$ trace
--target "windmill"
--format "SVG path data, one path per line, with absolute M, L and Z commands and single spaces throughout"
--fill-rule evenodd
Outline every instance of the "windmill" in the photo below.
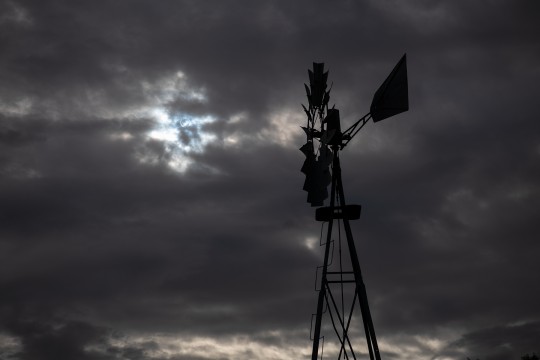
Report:
M 341 130 L 339 110 L 334 107 L 329 108 L 330 90 L 327 85 L 328 71 L 324 71 L 324 63 L 313 63 L 313 70 L 308 70 L 310 86 L 304 84 L 308 100 L 308 107 L 302 105 L 307 117 L 307 125 L 303 127 L 308 141 L 299 149 L 307 156 L 301 170 L 306 176 L 303 189 L 308 192 L 307 201 L 316 208 L 316 220 L 327 224 L 326 235 L 325 248 L 323 265 L 318 268 L 316 283 L 318 287 L 318 301 L 314 324 L 312 319 L 311 337 L 313 341 L 312 360 L 318 360 L 319 350 L 323 356 L 325 337 L 321 335 L 323 329 L 329 329 L 332 337 L 334 351 L 338 353 L 338 359 L 356 359 L 357 354 L 354 349 L 357 332 L 353 322 L 358 320 L 359 316 L 353 316 L 358 303 L 370 360 L 377 360 L 381 359 L 362 275 L 351 228 L 350 221 L 360 219 L 361 205 L 347 205 L 343 187 L 339 154 L 359 131 L 371 120 L 377 122 L 408 110 L 408 91 L 406 61 L 406 53 L 375 93 L 368 113 L 344 131 Z M 335 254 L 336 241 L 333 239 L 335 222 L 337 231 L 337 254 Z M 328 194 L 330 184 L 330 206 L 323 206 Z M 323 318 L 329 318 L 333 331 L 329 325 L 323 327 Z M 342 243 L 341 227 L 347 242 Z

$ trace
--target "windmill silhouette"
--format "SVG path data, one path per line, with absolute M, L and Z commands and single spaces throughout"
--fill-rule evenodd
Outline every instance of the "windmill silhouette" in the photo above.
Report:
M 314 324 L 312 319 L 311 337 L 313 341 L 312 360 L 318 360 L 319 352 L 323 355 L 325 336 L 322 336 L 322 330 L 327 329 L 334 334 L 332 338 L 339 359 L 356 359 L 357 353 L 354 348 L 357 344 L 354 339 L 358 336 L 353 322 L 360 320 L 353 315 L 358 302 L 369 356 L 371 360 L 381 359 L 364 283 L 351 228 L 350 221 L 360 219 L 361 205 L 347 205 L 342 180 L 339 154 L 352 139 L 371 119 L 376 122 L 408 110 L 408 90 L 406 60 L 406 53 L 375 93 L 368 113 L 344 131 L 341 130 L 339 111 L 335 107 L 329 108 L 330 90 L 327 85 L 328 71 L 324 71 L 324 63 L 313 63 L 313 70 L 308 70 L 310 86 L 304 84 L 308 100 L 308 107 L 302 105 L 307 117 L 307 125 L 303 127 L 308 141 L 299 149 L 307 156 L 301 170 L 306 176 L 303 189 L 308 193 L 307 200 L 312 206 L 316 206 L 316 220 L 327 224 L 325 243 L 321 243 L 325 248 L 323 265 L 319 267 L 321 275 L 317 276 L 318 292 L 317 310 Z M 331 185 L 329 206 L 323 206 L 328 196 L 327 186 Z M 333 330 L 329 326 L 323 326 L 323 320 L 328 317 Z M 333 238 L 337 229 L 337 244 Z M 342 227 L 346 242 L 342 241 Z

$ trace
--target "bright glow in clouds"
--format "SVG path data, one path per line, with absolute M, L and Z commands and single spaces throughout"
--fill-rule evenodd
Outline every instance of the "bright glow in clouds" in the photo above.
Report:
M 289 332 L 274 330 L 258 334 L 254 337 L 242 335 L 219 337 L 186 336 L 170 334 L 156 334 L 145 336 L 113 336 L 104 344 L 98 344 L 87 346 L 84 351 L 96 354 L 110 352 L 111 348 L 119 352 L 137 349 L 143 352 L 145 359 L 165 359 L 188 358 L 213 359 L 260 360 L 291 360 L 306 359 L 310 357 L 312 348 L 308 332 L 290 331 Z M 398 354 L 400 359 L 411 360 L 445 359 L 446 357 L 433 357 L 448 343 L 435 338 L 403 335 L 399 338 L 385 339 L 384 337 L 379 340 L 380 351 Z M 324 346 L 324 359 L 336 358 L 339 351 L 339 344 L 335 342 L 325 341 Z M 356 333 L 355 338 L 355 349 L 360 358 L 368 358 L 368 352 L 364 338 Z M 305 341 L 296 342 L 287 339 L 300 339 L 305 337 Z M 264 338 L 268 341 L 258 341 L 257 338 Z M 431 353 L 426 356 L 426 349 Z
M 0 359 L 6 359 L 15 358 L 15 354 L 19 352 L 22 348 L 21 343 L 19 339 L 5 334 L 0 333 Z
M 155 127 L 146 135 L 149 141 L 156 140 L 163 143 L 165 152 L 164 156 L 152 157 L 147 154 L 139 154 L 139 161 L 153 163 L 166 159 L 168 165 L 173 169 L 183 173 L 193 162 L 189 155 L 193 153 L 202 153 L 207 144 L 217 139 L 215 135 L 204 131 L 203 126 L 217 120 L 210 115 L 196 115 L 172 109 L 172 104 L 176 101 L 202 103 L 206 103 L 207 99 L 203 89 L 194 89 L 188 84 L 184 73 L 179 71 L 172 76 L 153 83 L 145 82 L 141 84 L 144 92 L 150 101 L 149 105 L 137 111 L 137 115 L 151 118 L 155 120 Z
M 314 236 L 309 236 L 304 239 L 304 244 L 306 247 L 307 248 L 312 251 L 317 249 L 319 244 L 319 241 L 320 239 Z
M 270 141 L 283 146 L 296 146 L 296 136 L 302 136 L 303 132 L 300 126 L 306 122 L 304 114 L 296 110 L 290 111 L 290 110 L 272 114 L 270 118 L 270 128 L 263 129 L 258 135 L 259 138 L 264 141 Z
M 134 348 L 142 350 L 146 359 L 169 359 L 182 358 L 219 359 L 251 360 L 255 359 L 274 360 L 294 360 L 310 357 L 311 349 L 307 341 L 304 347 L 280 342 L 279 345 L 270 345 L 255 341 L 247 336 L 229 336 L 224 338 L 194 337 L 185 337 L 169 335 L 154 335 L 147 337 L 133 337 L 111 338 L 107 344 L 86 346 L 85 351 L 95 353 L 105 353 L 113 347 L 121 351 L 130 348 Z M 287 338 L 285 334 L 268 334 L 280 340 Z M 157 346 L 147 347 L 149 343 L 157 344 Z
M 216 139 L 215 135 L 203 132 L 202 125 L 214 122 L 214 118 L 210 116 L 197 117 L 185 114 L 178 115 L 171 117 L 166 114 L 162 109 L 154 109 L 153 114 L 159 122 L 155 129 L 148 134 L 150 138 L 166 142 L 173 143 L 181 150 L 186 153 L 193 152 L 202 152 L 205 145 L 211 141 Z
M 311 356 L 311 342 L 307 331 L 292 331 L 288 332 L 273 330 L 258 334 L 255 338 L 245 335 L 218 337 L 187 336 L 171 334 L 159 334 L 132 336 L 121 336 L 117 333 L 111 336 L 103 343 L 88 344 L 84 349 L 87 353 L 94 355 L 101 354 L 105 357 L 110 356 L 111 351 L 120 352 L 134 350 L 141 351 L 146 359 L 166 359 L 189 358 L 212 359 L 257 360 L 291 360 L 306 359 Z M 399 358 L 405 360 L 455 360 L 455 358 L 437 354 L 448 344 L 450 339 L 443 340 L 434 337 L 402 335 L 388 339 L 383 337 L 379 339 L 380 351 L 399 354 Z M 0 346 L 3 350 L 0 357 L 13 355 L 22 349 L 20 339 L 0 333 Z M 339 344 L 328 341 L 324 345 L 324 358 L 335 358 L 339 352 Z M 355 339 L 357 354 L 361 354 L 361 358 L 367 358 L 367 351 L 363 337 L 355 333 Z M 305 338 L 305 342 L 296 343 L 287 339 Z M 452 349 L 465 357 L 465 349 Z M 274 340 L 271 341 L 257 341 L 257 337 Z
M 4 100 L 0 99 L 0 114 L 4 114 L 10 116 L 22 116 L 27 115 L 31 112 L 32 108 L 32 101 L 29 97 L 24 97 L 19 99 L 12 102 L 2 101 Z

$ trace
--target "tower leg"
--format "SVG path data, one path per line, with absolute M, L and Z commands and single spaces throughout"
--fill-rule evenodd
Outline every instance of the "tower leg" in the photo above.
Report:
M 357 292 L 366 334 L 366 338 L 371 360 L 381 360 L 373 323 L 370 312 L 367 297 L 367 292 L 363 280 L 360 266 L 354 241 L 349 221 L 345 216 L 343 221 L 353 269 L 356 285 L 356 292 Z M 339 161 L 339 157 L 336 157 L 333 172 L 333 177 L 337 177 L 337 192 L 339 195 L 340 205 L 345 208 L 346 204 L 341 175 L 341 170 Z
M 319 349 L 321 334 L 322 318 L 325 302 L 331 299 L 334 310 L 330 305 L 328 309 L 338 339 L 341 345 L 338 357 L 344 356 L 349 359 L 348 350 L 355 360 L 357 360 L 348 334 L 349 326 L 357 298 L 360 308 L 370 360 L 381 360 L 373 323 L 370 312 L 365 284 L 364 283 L 348 216 L 341 209 L 341 214 L 336 215 L 335 211 L 337 201 L 340 208 L 345 210 L 346 204 L 342 181 L 338 150 L 335 146 L 333 155 L 332 170 L 332 184 L 330 202 L 330 211 L 331 215 L 328 221 L 328 227 L 326 237 L 324 260 L 318 298 L 315 326 L 313 334 L 313 341 L 312 360 L 318 360 Z M 333 271 L 328 272 L 330 249 L 334 218 L 342 218 L 353 271 L 345 272 L 341 269 L 337 272 Z M 331 283 L 339 283 L 343 284 L 348 282 L 355 285 L 355 291 L 348 317 L 338 309 L 332 294 Z M 346 280 L 342 278 L 344 274 L 354 275 L 354 280 Z M 333 276 L 340 275 L 340 280 L 328 280 L 329 275 Z M 337 318 L 332 315 L 333 311 L 337 313 Z M 334 319 L 338 319 L 337 327 Z M 343 297 L 343 287 L 341 293 Z
M 313 339 L 312 360 L 318 360 L 318 355 L 320 332 L 325 298 L 327 275 L 327 270 L 332 233 L 333 223 L 333 219 L 330 219 L 328 225 L 324 259 L 321 282 L 318 298 L 316 319 Z M 332 176 L 332 181 L 330 203 L 331 210 L 333 210 L 335 203 L 337 177 Z M 337 157 L 337 150 L 334 153 L 334 162 Z

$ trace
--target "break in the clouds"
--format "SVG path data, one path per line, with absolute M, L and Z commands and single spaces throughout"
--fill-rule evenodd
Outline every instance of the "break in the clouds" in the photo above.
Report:
M 540 350 L 538 292 L 540 145 L 536 89 L 540 79 L 539 6 L 528 1 L 478 3 L 370 1 L 116 1 L 112 2 L 5 0 L 0 5 L 0 360 L 58 359 L 294 359 L 311 357 L 310 318 L 316 307 L 315 268 L 323 262 L 319 245 L 320 228 L 302 190 L 301 155 L 304 87 L 312 61 L 325 61 L 333 83 L 331 103 L 340 109 L 344 127 L 366 113 L 375 90 L 403 53 L 408 53 L 410 112 L 364 128 L 341 155 L 345 189 L 350 202 L 363 204 L 362 219 L 352 225 L 382 354 L 384 359 L 516 359 Z M 366 356 L 361 335 L 357 340 L 359 356 Z

